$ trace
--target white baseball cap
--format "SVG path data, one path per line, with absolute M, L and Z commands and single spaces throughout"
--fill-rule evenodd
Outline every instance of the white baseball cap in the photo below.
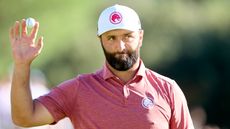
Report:
M 107 8 L 103 11 L 102 12 L 99 17 L 98 24 L 98 30 L 97 35 L 99 36 L 108 31 L 118 29 L 124 29 L 132 31 L 135 31 L 141 29 L 141 25 L 139 17 L 136 12 L 132 9 L 128 7 L 121 5 L 120 5 L 117 4 Z

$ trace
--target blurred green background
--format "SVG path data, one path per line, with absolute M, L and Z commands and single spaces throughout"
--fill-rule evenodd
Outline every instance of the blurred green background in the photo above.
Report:
M 51 88 L 63 81 L 71 78 L 81 73 L 93 72 L 102 67 L 104 60 L 104 56 L 99 41 L 96 36 L 97 30 L 97 20 L 100 13 L 106 7 L 117 3 L 127 5 L 137 11 L 141 19 L 142 25 L 145 32 L 143 45 L 141 51 L 141 55 L 146 66 L 157 72 L 176 80 L 187 97 L 189 107 L 192 111 L 193 107 L 202 106 L 207 113 L 207 124 L 219 125 L 222 128 L 230 128 L 230 110 L 230 83 L 229 79 L 230 67 L 230 0 L 134 0 L 98 0 L 94 1 L 90 0 L 67 0 L 63 1 L 53 0 L 0 0 L 0 79 L 8 76 L 12 68 L 12 61 L 8 33 L 9 27 L 13 25 L 15 21 L 23 18 L 32 17 L 40 22 L 40 28 L 38 36 L 44 36 L 44 47 L 41 54 L 33 63 L 32 68 L 36 68 L 42 70 L 46 75 L 49 87 Z

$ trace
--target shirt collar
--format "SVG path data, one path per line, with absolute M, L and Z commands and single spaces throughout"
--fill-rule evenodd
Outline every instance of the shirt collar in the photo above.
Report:
M 110 78 L 116 77 L 111 71 L 108 67 L 106 63 L 104 63 L 103 67 L 100 73 L 104 80 L 106 80 Z M 145 70 L 146 68 L 142 60 L 140 58 L 140 62 L 138 70 L 135 76 L 134 77 L 134 78 L 139 77 L 144 77 L 145 75 Z
M 138 77 L 136 76 L 145 77 L 146 76 L 145 72 L 146 68 L 142 60 L 140 58 L 140 63 L 139 68 L 135 76 Z
M 102 76 L 104 80 L 106 80 L 110 78 L 115 77 L 115 76 L 108 67 L 106 63 L 105 62 L 102 70 Z

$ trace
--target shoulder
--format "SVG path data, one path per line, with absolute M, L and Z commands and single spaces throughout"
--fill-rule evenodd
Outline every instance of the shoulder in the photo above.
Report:
M 177 101 L 186 102 L 185 97 L 183 92 L 179 86 L 176 82 L 176 81 L 170 78 L 153 71 L 148 69 L 147 71 L 146 69 L 146 72 L 148 79 L 153 86 L 158 92 L 167 96 L 168 96 L 168 100 L 170 100 L 171 104 L 174 104 L 176 100 Z
M 94 81 L 99 77 L 97 73 L 84 73 L 86 74 L 81 74 L 76 77 L 75 78 L 75 82 L 79 85 L 83 85 L 88 83 L 92 83 L 90 82 Z
M 72 89 L 76 91 L 82 90 L 86 88 L 89 88 L 95 85 L 99 82 L 101 82 L 101 77 L 96 73 L 83 73 L 85 74 L 80 74 L 73 78 L 62 83 L 60 87 L 65 87 L 67 89 Z M 70 87 L 72 88 L 69 88 Z
M 175 80 L 172 79 L 166 76 L 160 74 L 147 68 L 146 69 L 146 74 L 148 78 L 149 79 L 154 81 L 158 83 L 159 84 L 166 85 L 170 86 L 175 84 L 176 83 Z
M 166 89 L 170 95 L 171 96 L 175 96 L 175 95 L 177 96 L 184 97 L 184 94 L 182 90 L 175 80 L 174 80 L 170 78 L 165 76 L 153 71 L 148 69 L 147 75 L 148 74 L 150 74 L 150 80 L 152 77 L 152 81 L 153 80 L 164 89 Z
M 51 91 L 48 95 L 51 96 L 56 96 L 52 98 L 56 98 L 60 97 L 65 98 L 69 100 L 72 100 L 69 98 L 73 98 L 76 97 L 78 93 L 82 90 L 83 85 L 85 85 L 87 81 L 88 80 L 90 79 L 93 74 L 80 74 L 70 79 L 64 81 L 58 84 L 57 86 L 53 87 Z
M 90 73 L 86 74 L 80 74 L 70 79 L 64 81 L 57 86 L 60 87 L 68 87 L 77 86 L 81 83 L 88 80 L 92 79 L 92 78 L 94 75 L 94 73 Z
M 161 91 L 163 91 L 163 92 L 168 94 L 168 96 L 172 96 L 176 94 L 183 96 L 183 92 L 180 87 L 175 80 L 160 74 L 149 69 L 147 69 L 146 72 L 147 77 L 149 81 L 153 86 Z

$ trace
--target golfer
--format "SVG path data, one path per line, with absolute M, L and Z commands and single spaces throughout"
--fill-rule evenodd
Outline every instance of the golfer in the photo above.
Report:
M 14 69 L 11 94 L 12 118 L 15 124 L 26 127 L 38 126 L 48 124 L 54 124 L 66 117 L 70 119 L 75 129 L 194 129 L 185 97 L 182 91 L 175 81 L 169 78 L 159 74 L 145 67 L 144 63 L 140 57 L 140 51 L 142 44 L 144 32 L 141 27 L 141 23 L 137 14 L 134 10 L 128 7 L 118 4 L 107 8 L 100 14 L 98 22 L 98 28 L 97 35 L 100 41 L 106 60 L 102 68 L 92 73 L 79 75 L 63 82 L 51 90 L 51 92 L 45 95 L 33 100 L 31 96 L 30 85 L 30 69 L 32 61 L 40 54 L 43 44 L 43 38 L 41 37 L 35 42 L 39 26 L 39 22 L 36 22 L 31 34 L 27 34 L 27 28 L 25 20 L 17 21 L 14 26 L 10 28 L 10 39 L 14 64 Z M 20 25 L 22 29 L 20 33 Z

